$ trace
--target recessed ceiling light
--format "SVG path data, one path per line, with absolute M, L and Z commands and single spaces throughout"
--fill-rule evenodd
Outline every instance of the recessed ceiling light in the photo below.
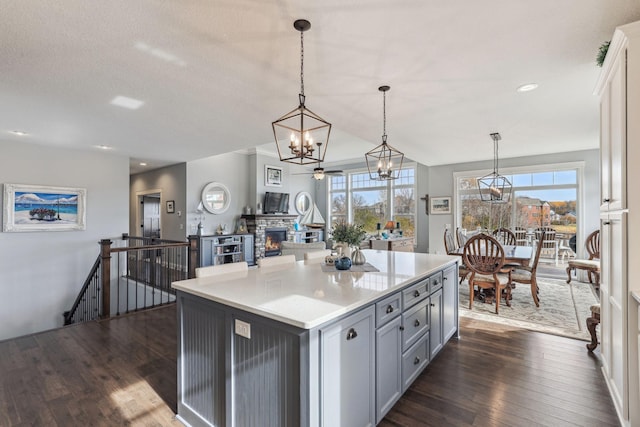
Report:
M 145 162 L 140 162 L 139 165 L 142 166 L 147 166 L 147 163 Z
M 131 98 L 124 96 L 117 96 L 109 102 L 113 105 L 128 109 L 133 110 L 139 109 L 144 103 L 143 101 Z
M 9 132 L 13 133 L 14 135 L 21 136 L 26 136 L 29 134 L 23 131 L 18 130 L 14 130 Z
M 99 148 L 103 150 L 108 150 L 112 148 L 112 147 L 105 145 L 98 145 L 97 148 Z
M 534 90 L 537 88 L 538 88 L 538 84 L 534 83 L 527 83 L 529 84 L 524 84 L 518 87 L 517 90 L 519 92 L 526 92 Z

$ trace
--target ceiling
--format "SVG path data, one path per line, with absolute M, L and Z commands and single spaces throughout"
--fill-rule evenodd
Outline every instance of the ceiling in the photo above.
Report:
M 336 0 L 305 2 L 298 0 L 166 0 L 113 0 L 109 2 L 32 0 L 3 2 L 0 53 L 0 143 L 32 143 L 58 147 L 93 150 L 102 145 L 109 147 L 109 153 L 131 157 L 132 174 L 144 170 L 138 164 L 144 160 L 150 169 L 232 151 L 256 148 L 275 152 L 270 122 L 297 106 L 300 83 L 300 37 L 292 21 L 303 17 L 312 23 L 305 35 L 304 81 L 307 107 L 333 124 L 326 160 L 331 163 L 364 158 L 364 153 L 380 143 L 382 131 L 382 96 L 377 87 L 391 85 L 386 101 L 388 141 L 412 159 L 429 166 L 493 158 L 491 132 L 501 132 L 500 158 L 597 148 L 598 144 L 598 99 L 592 93 L 600 69 L 594 63 L 599 46 L 611 37 L 614 27 L 640 19 L 639 0 L 541 0 L 534 2 L 500 0 L 444 2 L 429 0 L 386 1 Z M 118 95 L 144 102 L 134 111 L 110 103 Z M 524 93 L 515 91 L 519 85 L 535 82 L 539 89 Z M 14 135 L 16 129 L 29 135 Z

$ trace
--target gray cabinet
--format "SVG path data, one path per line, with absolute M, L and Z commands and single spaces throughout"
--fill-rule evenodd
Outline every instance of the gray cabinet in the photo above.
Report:
M 429 353 L 431 359 L 440 351 L 444 344 L 443 339 L 443 291 L 441 288 L 430 295 L 430 308 L 429 312 L 430 322 L 430 351 Z
M 322 426 L 327 427 L 345 426 L 354 427 L 375 426 L 375 366 L 374 325 L 375 311 L 373 306 L 356 313 L 325 329 L 321 329 L 321 356 L 320 360 L 321 368 L 321 386 Z
M 402 346 L 402 332 L 401 327 L 402 323 L 401 310 L 401 293 L 399 292 L 376 304 L 376 350 L 376 421 L 379 423 L 400 397 L 402 393 L 402 354 L 400 350 Z
M 324 241 L 324 229 L 311 229 L 309 230 L 302 230 L 294 232 L 294 242 L 299 243 L 307 243 L 320 242 Z
M 200 267 L 245 261 L 250 265 L 255 265 L 254 250 L 254 234 L 237 234 L 235 235 L 221 235 L 201 236 L 198 241 L 199 247 L 199 255 Z
M 442 325 L 443 343 L 445 343 L 458 332 L 458 306 L 457 302 L 458 294 L 458 270 L 456 265 L 443 270 L 442 304 L 441 308 L 442 314 Z

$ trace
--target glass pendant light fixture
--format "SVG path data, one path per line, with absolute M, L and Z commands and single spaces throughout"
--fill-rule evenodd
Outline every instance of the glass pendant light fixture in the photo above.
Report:
M 383 128 L 382 143 L 365 154 L 370 179 L 375 180 L 390 180 L 399 178 L 404 158 L 404 154 L 387 143 L 386 124 L 386 93 L 390 88 L 388 85 L 380 86 L 378 90 L 383 93 Z
M 294 28 L 300 32 L 301 48 L 300 52 L 301 62 L 300 73 L 301 87 L 299 95 L 299 106 L 271 123 L 280 160 L 286 162 L 302 165 L 323 162 L 329 140 L 330 133 L 332 125 L 318 115 L 307 109 L 305 105 L 304 82 L 304 44 L 303 35 L 311 26 L 310 22 L 302 18 L 294 22 Z
M 498 143 L 501 139 L 500 133 L 491 133 L 490 136 L 492 138 L 494 145 L 494 163 L 493 172 L 484 176 L 478 180 L 478 185 L 480 196 L 482 201 L 487 201 L 493 203 L 507 203 L 509 200 L 512 188 L 511 182 L 505 177 L 498 173 Z

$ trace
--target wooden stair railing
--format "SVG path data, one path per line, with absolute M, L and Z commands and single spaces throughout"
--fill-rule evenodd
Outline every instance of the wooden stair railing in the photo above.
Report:
M 115 316 L 175 302 L 175 292 L 171 287 L 171 282 L 195 277 L 195 270 L 198 265 L 198 253 L 197 236 L 190 236 L 188 241 L 183 242 L 157 239 L 133 237 L 123 234 L 121 242 L 118 238 L 119 246 L 112 247 L 114 241 L 104 238 L 100 242 L 100 252 L 71 309 L 63 314 L 65 325 Z

